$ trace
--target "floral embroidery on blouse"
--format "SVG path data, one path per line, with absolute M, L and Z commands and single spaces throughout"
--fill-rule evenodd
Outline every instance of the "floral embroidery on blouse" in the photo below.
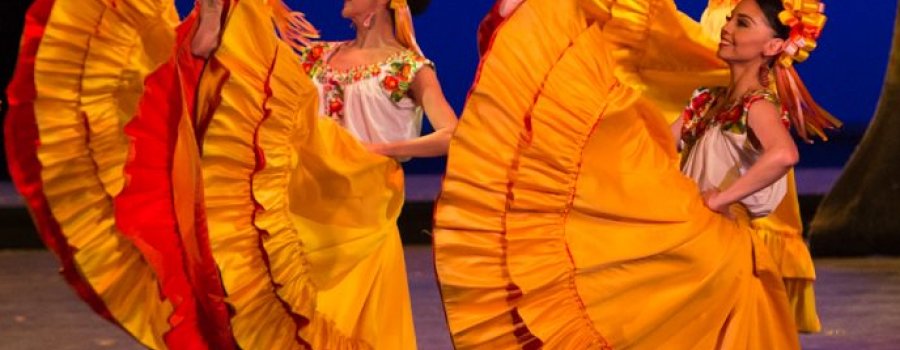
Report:
M 713 115 L 709 111 L 719 99 L 724 97 L 727 91 L 723 86 L 714 88 L 700 88 L 695 90 L 689 103 L 684 110 L 681 117 L 683 121 L 682 132 L 682 139 L 686 144 L 691 145 L 701 138 L 710 127 L 720 126 L 722 130 L 738 134 L 745 134 L 747 130 L 748 117 L 750 108 L 756 101 L 766 100 L 776 104 L 780 104 L 775 93 L 767 89 L 752 91 L 744 95 L 739 103 L 732 103 Z M 781 119 L 786 128 L 790 126 L 786 110 L 782 110 Z
M 326 104 L 325 109 L 325 114 L 334 119 L 341 120 L 344 116 L 344 92 L 343 85 L 336 81 L 332 80 L 323 84 L 324 99 Z
M 338 120 L 343 118 L 344 96 L 344 86 L 372 78 L 378 78 L 381 86 L 394 103 L 398 103 L 407 96 L 416 73 L 424 66 L 433 66 L 432 62 L 410 50 L 399 51 L 380 63 L 355 67 L 347 70 L 334 70 L 325 63 L 332 51 L 344 43 L 323 42 L 314 44 L 300 53 L 301 64 L 304 71 L 322 85 L 326 106 L 325 111 L 328 116 Z
M 323 59 L 326 53 L 334 46 L 333 43 L 327 42 L 317 42 L 299 52 L 301 65 L 306 74 L 310 76 L 314 76 L 318 74 L 322 67 L 324 61 Z
M 416 72 L 426 65 L 431 65 L 430 61 L 409 51 L 404 58 L 390 63 L 388 67 L 387 73 L 382 80 L 382 86 L 386 91 L 390 92 L 390 97 L 395 103 L 401 101 L 407 94 L 411 86 L 412 80 Z

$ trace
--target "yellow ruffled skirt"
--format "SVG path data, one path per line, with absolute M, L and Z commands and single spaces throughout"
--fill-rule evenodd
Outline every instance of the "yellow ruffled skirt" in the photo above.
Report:
M 681 174 L 667 120 L 679 111 L 693 88 L 722 78 L 727 73 L 698 25 L 675 10 L 672 1 L 578 1 L 528 0 L 495 31 L 451 146 L 446 177 L 436 209 L 435 261 L 450 329 L 458 349 L 613 349 L 795 349 L 799 346 L 781 277 L 763 242 L 750 231 L 748 220 L 731 221 L 706 209 L 695 184 Z
M 416 345 L 402 248 L 396 223 L 404 198 L 402 168 L 395 160 L 369 152 L 350 134 L 329 119 L 318 117 L 318 94 L 310 79 L 304 74 L 294 51 L 273 34 L 271 8 L 262 1 L 239 1 L 230 12 L 220 46 L 201 80 L 199 109 L 212 111 L 207 128 L 201 137 L 203 186 L 212 251 L 222 275 L 228 303 L 234 308 L 232 323 L 236 342 L 245 349 L 416 349 Z
M 116 227 L 113 200 L 123 186 L 122 170 L 128 153 L 128 144 L 121 127 L 132 117 L 143 88 L 142 80 L 172 53 L 178 20 L 173 3 L 135 0 L 118 7 L 108 1 L 59 1 L 37 0 L 29 8 L 15 78 L 9 89 L 11 108 L 5 123 L 7 153 L 14 182 L 27 201 L 40 236 L 63 264 L 62 274 L 80 296 L 99 314 L 120 326 L 147 347 L 165 348 L 164 336 L 182 320 L 169 317 L 173 314 L 173 303 L 161 297 L 157 277 L 137 246 Z
M 371 153 L 337 124 L 318 117 L 318 95 L 291 48 L 274 35 L 272 1 L 242 0 L 231 5 L 220 48 L 202 71 L 188 51 L 195 16 L 179 26 L 173 0 L 37 0 L 29 13 L 17 77 L 10 94 L 13 108 L 6 123 L 7 149 L 16 184 L 27 199 L 42 237 L 62 261 L 64 277 L 94 310 L 130 333 L 147 348 L 206 349 L 416 349 L 402 247 L 396 223 L 403 201 L 403 172 L 397 161 Z
M 788 175 L 788 190 L 784 200 L 771 214 L 764 218 L 756 219 L 751 222 L 751 228 L 765 244 L 782 276 L 796 324 L 796 329 L 801 332 L 815 333 L 821 331 L 821 327 L 815 303 L 814 283 L 816 276 L 812 259 L 807 245 L 803 238 L 796 184 L 793 170 Z

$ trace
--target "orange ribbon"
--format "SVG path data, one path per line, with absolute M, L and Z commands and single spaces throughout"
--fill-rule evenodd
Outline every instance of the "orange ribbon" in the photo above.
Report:
M 272 9 L 272 17 L 282 40 L 292 47 L 297 50 L 301 50 L 309 45 L 312 39 L 316 39 L 320 38 L 318 30 L 306 19 L 304 14 L 298 11 L 294 11 L 281 0 L 269 0 L 267 2 Z
M 817 46 L 817 41 L 827 20 L 824 14 L 825 6 L 820 0 L 783 0 L 784 9 L 779 15 L 780 21 L 791 29 L 790 34 L 784 45 L 784 50 L 778 60 L 778 65 L 775 69 L 776 86 L 783 108 L 788 114 L 799 136 L 806 142 L 812 142 L 811 135 L 813 134 L 827 141 L 825 130 L 841 127 L 842 123 L 815 102 L 793 66 L 793 62 L 804 62 Z
M 406 0 L 391 0 L 390 7 L 394 12 L 395 22 L 395 34 L 399 42 L 406 47 L 414 51 L 420 55 L 422 55 L 421 49 L 416 41 L 411 12 L 410 11 Z

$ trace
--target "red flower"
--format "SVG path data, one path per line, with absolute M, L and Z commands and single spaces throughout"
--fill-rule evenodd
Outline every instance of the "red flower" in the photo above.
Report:
M 704 120 L 700 120 L 700 122 L 699 122 L 694 130 L 696 135 L 702 135 L 705 131 L 707 127 L 706 121 Z
M 396 90 L 399 86 L 399 82 L 397 78 L 393 76 L 387 76 L 383 81 L 383 85 L 387 90 L 392 91 Z
M 719 121 L 726 122 L 735 122 L 739 121 L 742 116 L 743 112 L 741 108 L 736 107 L 727 111 L 720 113 L 717 118 Z
M 309 74 L 313 67 L 313 64 L 309 62 L 304 62 L 302 65 L 303 70 L 308 74 Z
M 692 99 L 691 104 L 691 108 L 698 111 L 709 103 L 711 99 L 711 94 L 707 91 L 701 93 Z
M 343 108 L 343 104 L 341 100 L 336 98 L 329 100 L 328 110 L 329 114 L 333 115 L 337 114 L 341 112 Z
M 686 108 L 683 112 L 682 117 L 682 121 L 685 123 L 687 123 L 693 118 L 694 114 L 693 110 L 688 108 Z
M 321 46 L 314 46 L 309 52 L 309 60 L 313 61 L 317 61 L 322 55 L 325 49 Z

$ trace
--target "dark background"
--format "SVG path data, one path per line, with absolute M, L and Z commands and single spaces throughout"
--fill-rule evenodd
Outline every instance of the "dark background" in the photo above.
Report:
M 857 1 L 833 0 L 827 2 L 828 23 L 818 48 L 809 61 L 799 65 L 799 70 L 812 93 L 823 106 L 846 123 L 845 128 L 834 136 L 832 141 L 825 144 L 801 145 L 801 167 L 841 167 L 846 161 L 865 129 L 877 105 L 889 52 L 897 0 L 875 0 Z M 448 99 L 457 112 L 461 111 L 477 65 L 475 34 L 478 23 L 493 3 L 488 0 L 433 0 L 430 9 L 415 19 L 418 40 L 426 55 L 436 63 L 440 79 Z M 0 86 L 5 88 L 13 71 L 26 8 L 31 0 L 3 0 L 0 4 Z M 286 0 L 292 7 L 305 13 L 320 30 L 325 40 L 340 40 L 352 38 L 353 33 L 348 22 L 339 16 L 343 1 L 307 1 Z M 443 173 L 444 159 L 416 159 L 404 165 L 409 173 Z M 675 2 L 686 13 L 697 19 L 706 4 L 706 0 L 679 0 Z M 193 5 L 193 0 L 177 0 L 180 13 L 186 14 Z M 0 180 L 8 179 L 5 154 L 0 154 Z M 4 89 L 1 117 L 5 116 L 6 98 Z

